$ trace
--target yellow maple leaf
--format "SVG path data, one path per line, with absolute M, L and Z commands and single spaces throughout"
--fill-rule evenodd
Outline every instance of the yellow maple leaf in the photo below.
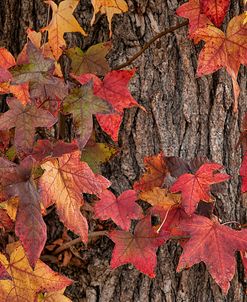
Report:
M 53 271 L 45 264 L 42 261 L 38 260 L 34 270 L 31 267 L 25 254 L 23 247 L 17 242 L 8 245 L 6 250 L 11 260 L 7 260 L 6 256 L 0 253 L 0 262 L 5 268 L 9 274 L 12 280 L 0 280 L 0 302 L 25 302 L 29 301 L 31 302 L 36 301 L 37 295 L 40 292 L 52 292 L 64 289 L 64 288 L 72 283 L 72 281 L 64 276 L 60 275 L 56 272 Z
M 73 12 L 77 6 L 80 0 L 67 0 L 63 1 L 57 6 L 52 0 L 44 1 L 51 6 L 53 13 L 52 18 L 49 24 L 45 27 L 41 29 L 41 32 L 48 31 L 48 42 L 55 58 L 58 59 L 62 53 L 62 47 L 67 46 L 63 37 L 65 32 L 79 32 L 84 35 L 86 35 L 85 31 L 81 27 L 73 15 Z
M 126 2 L 123 0 L 91 0 L 94 8 L 94 13 L 91 21 L 91 25 L 94 23 L 96 14 L 99 12 L 102 14 L 106 14 L 109 24 L 110 36 L 112 35 L 112 31 L 111 24 L 112 18 L 114 14 L 120 14 L 128 11 L 128 7 Z

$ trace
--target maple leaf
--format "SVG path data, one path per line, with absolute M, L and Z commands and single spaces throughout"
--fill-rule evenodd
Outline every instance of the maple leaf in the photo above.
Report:
M 129 230 L 131 223 L 131 219 L 140 219 L 143 217 L 142 212 L 142 208 L 135 202 L 138 198 L 137 197 L 136 191 L 132 190 L 128 190 L 123 192 L 120 196 L 116 198 L 114 194 L 108 190 L 104 190 L 99 196 L 100 200 L 96 204 L 94 208 L 95 213 L 96 217 L 102 220 L 112 219 L 116 224 L 124 230 Z
M 115 246 L 112 255 L 111 264 L 111 268 L 115 268 L 120 266 L 124 264 L 130 263 L 134 265 L 138 270 L 152 278 L 154 278 L 155 274 L 154 270 L 157 262 L 156 255 L 157 248 L 165 242 L 169 238 L 162 237 L 157 233 L 154 230 L 151 225 L 151 216 L 149 215 L 140 221 L 139 221 L 135 228 L 134 235 L 129 232 L 116 230 L 112 231 L 109 235 L 110 239 L 115 243 Z
M 52 50 L 54 56 L 57 61 L 62 53 L 62 48 L 67 45 L 63 37 L 65 32 L 78 32 L 82 34 L 82 35 L 86 35 L 85 31 L 81 27 L 73 15 L 73 13 L 79 2 L 79 0 L 67 0 L 60 2 L 59 7 L 54 1 L 49 0 L 44 2 L 51 6 L 53 13 L 52 18 L 49 24 L 45 27 L 41 29 L 41 32 L 48 31 L 48 42 Z
M 200 0 L 202 12 L 218 27 L 220 27 L 223 21 L 228 9 L 230 2 L 230 0 Z
M 130 70 L 126 70 L 112 71 L 107 74 L 102 82 L 95 74 L 84 74 L 79 76 L 71 75 L 76 79 L 82 84 L 84 84 L 93 79 L 94 94 L 99 97 L 109 102 L 112 106 L 115 109 L 116 113 L 111 113 L 108 119 L 107 115 L 103 116 L 101 114 L 97 114 L 96 117 L 99 123 L 103 130 L 111 136 L 114 141 L 116 141 L 118 137 L 118 133 L 120 125 L 122 120 L 124 108 L 130 108 L 134 106 L 137 106 L 145 111 L 145 108 L 138 104 L 132 96 L 129 91 L 128 86 L 129 81 L 133 76 L 135 72 L 135 69 Z
M 15 229 L 16 234 L 20 239 L 28 256 L 31 266 L 34 267 L 44 247 L 46 240 L 46 226 L 42 217 L 40 205 L 40 197 L 36 189 L 31 176 L 33 163 L 31 157 L 27 157 L 18 165 L 13 163 L 2 158 L 0 158 L 1 169 L 0 170 L 0 185 L 6 192 L 9 198 L 18 196 L 19 200 L 16 218 Z
M 40 292 L 53 292 L 57 290 L 60 290 L 71 284 L 72 280 L 53 271 L 45 264 L 42 261 L 38 260 L 34 270 L 30 266 L 27 258 L 24 252 L 23 248 L 16 243 L 7 245 L 7 252 L 10 258 L 9 262 L 4 255 L 0 253 L 0 260 L 1 264 L 5 267 L 9 274 L 12 278 L 12 280 L 0 280 L 0 300 L 3 302 L 17 302 L 36 301 L 37 294 Z
M 206 42 L 202 50 L 199 55 L 197 73 L 198 76 L 210 74 L 225 66 L 225 68 L 232 78 L 233 84 L 235 102 L 234 103 L 234 111 L 237 111 L 237 101 L 240 90 L 237 80 L 238 72 L 241 64 L 247 65 L 247 50 L 246 46 L 247 42 L 247 24 L 243 23 L 245 16 L 246 15 L 242 14 L 231 19 L 229 23 L 225 34 L 219 29 L 210 25 L 205 28 L 199 29 L 196 33 L 195 42 L 197 43 L 202 40 Z
M 111 145 L 103 143 L 97 143 L 94 138 L 90 138 L 86 145 L 83 149 L 81 155 L 81 160 L 87 163 L 93 171 L 95 173 L 99 173 L 100 171 L 100 165 L 111 159 L 118 151 L 117 148 Z
M 35 160 L 40 162 L 44 160 L 45 159 L 53 157 L 54 158 L 60 157 L 64 154 L 70 153 L 75 151 L 78 150 L 78 146 L 76 142 L 68 143 L 61 141 L 57 141 L 54 145 L 50 140 L 44 139 L 46 140 L 38 140 L 32 151 L 31 155 Z
M 47 207 L 54 203 L 56 203 L 57 210 L 60 218 L 67 228 L 80 235 L 83 242 L 87 242 L 88 232 L 88 225 L 86 219 L 80 212 L 80 208 L 83 204 L 82 193 L 96 194 L 97 195 L 110 186 L 110 183 L 107 179 L 100 175 L 94 174 L 87 164 L 84 162 L 80 162 L 80 151 L 76 151 L 70 154 L 64 154 L 62 157 L 48 161 L 41 165 L 41 168 L 45 170 L 44 174 L 40 177 L 40 187 L 42 192 L 44 206 Z
M 0 116 L 0 130 L 7 130 L 15 127 L 15 132 L 14 143 L 18 151 L 22 151 L 28 153 L 31 151 L 34 139 L 35 132 L 35 128 L 40 127 L 52 127 L 56 123 L 57 119 L 48 112 L 48 111 L 38 108 L 33 104 L 27 104 L 25 108 L 17 99 L 13 98 L 8 98 L 7 103 L 10 108 L 9 110 Z
M 193 214 L 196 208 L 199 201 L 202 200 L 207 202 L 211 202 L 210 189 L 210 185 L 217 183 L 223 182 L 229 179 L 229 175 L 222 173 L 215 172 L 223 168 L 221 165 L 214 163 L 205 163 L 198 169 L 195 175 L 187 173 L 180 176 L 170 189 L 171 193 L 182 192 L 182 205 L 184 208 L 186 213 L 189 215 Z
M 246 192 L 247 190 L 247 152 L 245 152 L 242 163 L 240 169 L 239 174 L 242 178 L 242 182 L 241 189 L 242 193 Z
M 177 271 L 180 271 L 202 261 L 206 264 L 208 270 L 216 282 L 222 289 L 225 295 L 230 287 L 229 283 L 232 279 L 235 273 L 236 263 L 234 255 L 236 251 L 247 250 L 247 230 L 236 231 L 224 225 L 221 225 L 215 218 L 211 220 L 205 217 L 195 215 L 190 219 L 188 219 L 180 223 L 181 228 L 187 231 L 191 237 L 183 247 L 183 252 L 178 263 Z
M 11 230 L 13 229 L 14 225 L 12 221 L 7 213 L 7 211 L 1 208 L 0 207 L 0 228 L 2 228 L 6 230 L 6 231 Z M 0 206 L 1 207 L 1 203 Z
M 211 22 L 206 15 L 201 12 L 201 7 L 200 0 L 188 0 L 190 1 L 183 4 L 176 10 L 176 14 L 179 16 L 190 19 L 189 20 L 189 36 L 192 40 L 193 39 L 195 35 L 197 30 L 206 26 L 209 24 L 213 24 Z
M 149 203 L 154 206 L 158 206 L 163 208 L 164 209 L 169 209 L 173 207 L 178 205 L 180 202 L 181 198 L 180 194 L 173 194 L 169 193 L 167 189 L 163 189 L 158 187 L 155 187 L 151 189 L 152 190 L 142 192 L 139 194 L 139 198 Z
M 104 100 L 94 95 L 92 87 L 92 82 L 83 85 L 79 88 L 74 88 L 71 92 L 69 96 L 64 99 L 63 106 L 63 111 L 67 113 L 72 113 L 74 122 L 76 126 L 77 132 L 78 137 L 79 135 L 78 143 L 81 150 L 83 149 L 90 137 L 93 129 L 93 114 L 102 113 L 106 114 L 112 111 L 110 104 Z
M 90 47 L 85 53 L 79 47 L 69 48 L 66 52 L 71 61 L 71 65 L 72 73 L 76 75 L 79 75 L 87 73 L 95 74 L 100 75 L 104 75 L 110 71 L 110 68 L 106 59 L 105 58 L 112 46 L 112 44 L 110 41 L 108 42 L 99 43 Z
M 96 14 L 99 12 L 102 14 L 106 14 L 109 25 L 110 37 L 112 36 L 112 31 L 111 24 L 112 18 L 114 14 L 120 14 L 128 11 L 128 7 L 126 2 L 123 0 L 91 0 L 94 8 L 94 13 L 91 22 L 91 26 L 94 23 Z
M 12 55 L 8 50 L 4 48 L 0 48 L 0 67 L 4 69 L 9 69 L 11 67 L 16 65 L 16 63 L 15 59 Z
M 144 163 L 146 170 L 146 171 L 140 179 L 139 181 L 135 182 L 133 186 L 135 190 L 144 191 L 148 191 L 153 188 L 162 186 L 166 177 L 168 172 L 165 160 L 164 161 L 164 156 L 162 152 L 159 153 L 159 154 L 147 157 L 144 158 Z

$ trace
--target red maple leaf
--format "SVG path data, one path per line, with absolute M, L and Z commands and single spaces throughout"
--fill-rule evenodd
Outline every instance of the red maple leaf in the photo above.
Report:
M 227 293 L 236 268 L 236 263 L 234 255 L 236 251 L 247 250 L 247 230 L 236 231 L 224 225 L 221 225 L 215 218 L 212 220 L 202 216 L 193 215 L 191 219 L 184 220 L 180 224 L 181 228 L 188 232 L 191 237 L 183 247 L 183 252 L 178 263 L 177 271 L 180 271 L 202 261 L 206 264 L 208 270 L 216 282 L 222 289 L 225 294 Z
M 99 195 L 100 201 L 97 202 L 94 208 L 96 217 L 102 220 L 112 219 L 116 224 L 124 230 L 129 230 L 131 223 L 131 219 L 138 219 L 142 218 L 142 208 L 135 202 L 138 198 L 135 190 L 130 190 L 124 191 L 117 199 L 111 191 L 105 190 Z
M 134 106 L 137 106 L 145 110 L 142 106 L 140 106 L 137 102 L 132 96 L 128 88 L 128 83 L 135 73 L 135 69 L 127 70 L 112 71 L 106 74 L 102 82 L 96 75 L 92 74 L 84 74 L 79 76 L 71 75 L 76 79 L 82 84 L 84 84 L 93 79 L 94 94 L 99 97 L 109 102 L 116 111 L 116 117 L 113 118 L 114 122 L 110 128 L 110 120 L 115 115 L 111 113 L 109 120 L 103 119 L 100 114 L 98 120 L 98 115 L 96 115 L 98 121 L 103 130 L 111 136 L 113 140 L 117 140 L 119 128 L 121 123 L 119 121 L 122 116 L 124 108 L 130 108 Z
M 217 170 L 224 168 L 220 165 L 215 163 L 205 163 L 200 167 L 194 175 L 187 173 L 180 176 L 170 189 L 171 193 L 182 192 L 182 205 L 184 208 L 185 212 L 189 215 L 193 214 L 196 208 L 199 201 L 202 200 L 207 202 L 211 202 L 210 189 L 210 185 L 222 182 L 229 179 L 229 175 L 222 173 L 217 173 Z
M 220 27 L 223 21 L 228 9 L 230 1 L 228 0 L 200 0 L 202 12 L 218 27 Z
M 169 237 L 162 237 L 155 231 L 151 225 L 151 217 L 152 216 L 148 215 L 137 224 L 133 235 L 130 232 L 114 230 L 109 235 L 110 239 L 114 241 L 115 245 L 112 255 L 111 263 L 111 267 L 115 268 L 124 264 L 129 263 L 133 264 L 138 270 L 152 278 L 156 276 L 154 271 L 157 262 L 156 255 L 157 248 L 165 242 Z
M 190 38 L 194 37 L 196 31 L 200 28 L 202 28 L 208 25 L 208 24 L 212 24 L 208 17 L 204 14 L 202 13 L 201 9 L 201 5 L 199 0 L 188 0 L 190 1 L 182 5 L 176 10 L 176 14 L 179 16 L 190 19 L 189 20 L 189 34 Z

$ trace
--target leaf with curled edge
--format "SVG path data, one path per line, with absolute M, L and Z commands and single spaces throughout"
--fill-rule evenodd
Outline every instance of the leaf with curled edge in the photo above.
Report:
M 195 174 L 186 173 L 180 176 L 172 186 L 170 189 L 171 193 L 181 192 L 182 196 L 182 205 L 185 211 L 188 215 L 192 215 L 196 209 L 198 202 L 201 200 L 208 202 L 212 201 L 211 200 L 210 191 L 210 185 L 217 183 L 224 182 L 230 178 L 228 174 L 222 173 L 218 173 L 217 171 L 223 168 L 220 164 L 212 163 L 205 163 L 199 168 Z
M 234 111 L 237 111 L 237 101 L 239 96 L 240 90 L 237 80 L 238 72 L 241 64 L 247 65 L 247 23 L 244 24 L 245 13 L 231 19 L 227 27 L 226 34 L 216 27 L 210 25 L 197 31 L 196 33 L 195 44 L 202 40 L 206 43 L 201 51 L 199 55 L 197 71 L 197 76 L 207 75 L 212 73 L 223 67 L 224 67 L 232 78 L 235 102 L 234 103 Z
M 96 217 L 102 220 L 112 219 L 121 229 L 128 231 L 130 227 L 131 223 L 131 219 L 141 219 L 143 216 L 142 212 L 142 208 L 135 202 L 138 199 L 136 191 L 132 190 L 128 190 L 123 192 L 120 196 L 116 198 L 116 197 L 110 190 L 104 190 L 99 196 L 100 200 L 98 201 L 94 207 Z
M 200 0 L 201 5 L 201 9 L 204 14 L 218 27 L 220 27 L 228 10 L 230 2 L 230 0 Z
M 166 162 L 164 158 L 163 152 L 159 152 L 161 153 L 155 155 L 149 156 L 144 158 L 144 163 L 146 170 L 146 172 L 142 175 L 140 179 L 134 183 L 134 189 L 140 191 L 148 191 L 155 187 L 160 187 L 163 185 L 165 178 L 168 174 L 168 170 Z
M 93 129 L 93 115 L 98 113 L 105 114 L 112 112 L 112 108 L 110 104 L 106 101 L 101 98 L 94 95 L 93 88 L 93 84 L 91 80 L 88 84 L 83 85 L 79 88 L 74 88 L 69 95 L 64 99 L 63 104 L 63 112 L 72 114 L 78 138 L 78 144 L 81 151 L 88 141 L 92 133 Z
M 56 272 L 52 271 L 46 264 L 39 260 L 38 260 L 34 269 L 32 269 L 25 254 L 24 249 L 17 242 L 7 245 L 7 253 L 9 257 L 9 261 L 4 255 L 0 253 L 0 262 L 5 268 L 8 272 L 12 279 L 13 280 L 0 280 L 0 300 L 3 302 L 17 302 L 36 301 L 38 293 L 43 292 L 53 292 L 59 290 L 61 290 L 67 286 L 71 285 L 72 281 L 66 277 L 61 275 Z
M 189 36 L 192 40 L 194 38 L 198 29 L 207 26 L 208 24 L 212 24 L 212 23 L 206 15 L 202 13 L 200 0 L 189 0 L 189 1 L 183 4 L 176 10 L 176 14 L 179 16 L 190 19 L 189 20 Z
M 67 50 L 66 51 L 67 56 L 71 59 L 71 70 L 73 74 L 78 75 L 87 73 L 95 74 L 103 76 L 110 71 L 109 65 L 105 57 L 106 57 L 112 46 L 112 44 L 109 40 L 108 42 L 99 43 L 90 47 L 85 53 L 78 47 L 74 47 Z
M 39 186 L 41 190 L 42 198 L 44 206 L 47 207 L 54 203 L 56 203 L 57 212 L 61 220 L 65 225 L 68 228 L 81 236 L 83 242 L 87 242 L 88 236 L 88 226 L 86 218 L 80 213 L 80 208 L 83 204 L 82 193 L 86 193 L 98 195 L 104 190 L 109 187 L 111 183 L 107 179 L 100 175 L 94 174 L 86 163 L 80 161 L 80 151 L 76 151 L 70 154 L 65 154 L 57 159 L 50 160 L 41 165 L 41 168 L 45 170 L 39 181 Z
M 230 282 L 234 275 L 236 267 L 236 261 L 234 256 L 236 251 L 247 250 L 247 230 L 237 231 L 219 223 L 216 217 L 212 220 L 202 216 L 193 215 L 191 219 L 184 220 L 180 224 L 181 229 L 182 229 L 189 233 L 190 237 L 188 241 L 183 247 L 183 252 L 178 263 L 177 271 L 181 271 L 183 268 L 187 268 L 202 261 L 205 263 L 208 270 L 216 282 L 222 289 L 225 295 L 227 293 L 230 286 Z
M 102 129 L 108 134 L 109 134 L 114 141 L 118 140 L 118 135 L 119 129 L 123 116 L 124 108 L 138 107 L 145 111 L 145 108 L 138 104 L 136 100 L 132 96 L 128 88 L 128 84 L 130 80 L 134 75 L 136 69 L 129 70 L 115 70 L 107 73 L 102 82 L 95 74 L 84 74 L 79 76 L 71 75 L 73 77 L 83 85 L 84 84 L 93 79 L 93 86 L 94 94 L 98 97 L 105 100 L 111 104 L 115 112 L 108 115 L 97 114 L 96 117 Z
M 45 1 L 52 9 L 52 18 L 49 24 L 45 27 L 41 29 L 41 32 L 48 31 L 48 43 L 50 46 L 54 56 L 57 61 L 62 53 L 62 48 L 67 45 L 63 37 L 65 32 L 78 32 L 85 36 L 86 34 L 76 19 L 73 15 L 73 13 L 77 6 L 80 0 L 69 0 L 61 1 L 58 6 L 55 2 L 49 0 Z
M 155 231 L 151 224 L 151 216 L 149 215 L 139 221 L 136 226 L 133 234 L 129 232 L 116 230 L 112 231 L 109 235 L 109 237 L 115 244 L 115 246 L 112 255 L 111 264 L 111 268 L 115 268 L 120 266 L 124 264 L 130 263 L 134 265 L 138 270 L 152 278 L 156 277 L 155 276 L 155 269 L 157 261 L 156 252 L 158 247 L 164 243 L 168 238 L 165 233 L 162 236 Z
M 111 24 L 112 18 L 114 14 L 120 14 L 124 13 L 128 11 L 128 7 L 126 1 L 124 0 L 91 0 L 92 4 L 94 8 L 94 13 L 91 22 L 91 24 L 92 26 L 95 21 L 95 17 L 98 12 L 99 12 L 102 14 L 106 14 L 109 25 L 110 34 L 110 38 L 112 35 L 112 31 Z
M 55 124 L 57 120 L 52 114 L 45 110 L 38 108 L 32 103 L 28 104 L 24 107 L 17 99 L 13 98 L 8 98 L 7 103 L 10 109 L 6 112 L 0 116 L 0 130 L 8 130 L 12 128 L 15 128 L 14 144 L 17 150 L 28 154 L 32 149 L 34 140 L 35 130 L 38 127 L 46 127 L 50 128 Z
M 1 167 L 0 172 L 0 185 L 4 190 L 9 198 L 18 196 L 19 200 L 16 218 L 15 229 L 16 235 L 20 238 L 28 257 L 31 266 L 34 267 L 44 247 L 46 240 L 46 225 L 43 220 L 40 205 L 41 199 L 32 179 L 32 173 L 33 161 L 31 157 L 27 157 L 18 165 L 17 165 L 0 157 L 0 163 Z

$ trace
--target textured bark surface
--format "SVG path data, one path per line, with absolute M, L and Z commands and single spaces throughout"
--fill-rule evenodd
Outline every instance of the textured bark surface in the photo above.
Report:
M 119 141 L 121 152 L 111 163 L 106 165 L 105 172 L 113 184 L 113 189 L 119 193 L 131 187 L 133 182 L 140 174 L 143 168 L 143 157 L 163 150 L 167 156 L 175 155 L 190 159 L 197 155 L 205 155 L 213 161 L 223 164 L 232 178 L 224 191 L 217 195 L 217 211 L 223 222 L 235 220 L 246 223 L 246 204 L 241 195 L 238 172 L 241 159 L 241 150 L 236 148 L 240 130 L 240 123 L 247 106 L 246 99 L 246 68 L 241 67 L 239 78 L 241 89 L 238 114 L 232 113 L 233 97 L 231 80 L 224 70 L 217 72 L 213 75 L 200 78 L 195 77 L 199 47 L 195 47 L 187 37 L 187 28 L 181 28 L 157 41 L 133 64 L 138 67 L 137 74 L 131 83 L 131 90 L 135 98 L 147 109 L 147 113 L 137 109 L 126 110 Z M 77 281 L 67 292 L 73 301 L 103 302 L 124 301 L 158 302 L 163 301 L 171 302 L 189 301 L 211 302 L 230 301 L 246 301 L 242 264 L 239 264 L 228 295 L 224 297 L 218 287 L 201 264 L 181 273 L 176 273 L 176 268 L 181 248 L 175 243 L 170 243 L 161 247 L 158 253 L 157 277 L 153 280 L 141 274 L 130 265 L 111 271 L 108 266 L 113 244 L 106 238 L 101 238 L 88 253 L 87 264 L 84 268 L 69 268 L 64 271 Z M 183 1 L 169 0 L 128 0 L 129 12 L 123 15 L 115 16 L 113 24 L 113 49 L 109 56 L 112 68 L 124 62 L 135 53 L 152 37 L 159 32 L 176 24 L 180 20 L 175 15 L 175 10 Z M 14 53 L 18 53 L 25 42 L 25 31 L 27 27 L 38 29 L 47 23 L 47 7 L 42 0 L 1 0 L 0 5 L 0 46 L 4 46 Z M 92 14 L 92 7 L 89 0 L 83 0 L 76 12 L 76 17 L 90 36 L 83 39 L 77 34 L 67 34 L 68 45 L 72 46 L 76 43 L 85 48 L 100 41 L 106 41 L 108 37 L 106 18 L 99 15 L 93 28 L 89 27 Z M 240 1 L 231 1 L 230 11 L 227 16 L 227 21 L 241 11 Z

